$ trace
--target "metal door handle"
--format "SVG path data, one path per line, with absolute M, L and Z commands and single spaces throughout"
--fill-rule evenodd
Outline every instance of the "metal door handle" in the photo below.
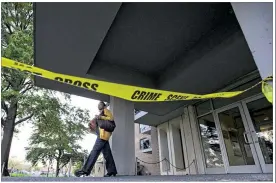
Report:
M 249 132 L 245 132 L 243 133 L 244 139 L 246 144 L 249 144 L 249 142 L 247 138 L 247 135 L 245 135 Z

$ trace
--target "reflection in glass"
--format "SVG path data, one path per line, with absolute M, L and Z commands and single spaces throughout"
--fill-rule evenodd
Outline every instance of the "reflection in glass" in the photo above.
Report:
M 140 149 L 143 150 L 151 148 L 150 144 L 150 140 L 148 139 L 141 139 L 140 142 Z
M 253 156 L 251 149 L 250 144 L 245 141 L 245 137 L 248 142 L 248 139 L 244 133 L 245 131 L 244 125 L 242 119 L 239 108 L 237 107 L 218 113 L 221 128 L 226 149 L 230 166 L 249 165 L 253 165 L 255 164 Z
M 205 160 L 207 168 L 223 167 L 224 166 L 223 163 L 221 151 L 219 141 L 218 134 L 212 114 L 211 114 L 198 118 L 200 129 L 201 136 L 204 152 Z
M 264 98 L 248 103 L 247 105 L 254 127 L 258 137 L 258 139 L 263 156 L 266 164 L 272 164 L 273 162 L 273 109 L 272 104 L 268 102 L 266 98 Z
M 150 132 L 151 128 L 151 126 L 142 124 L 139 124 L 140 132 L 141 133 Z

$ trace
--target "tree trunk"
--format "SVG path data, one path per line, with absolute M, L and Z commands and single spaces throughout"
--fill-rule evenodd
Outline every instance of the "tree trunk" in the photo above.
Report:
M 50 164 L 50 162 L 48 165 L 47 176 L 48 177 L 49 176 Z
M 7 148 L 6 155 L 3 160 L 3 163 L 5 163 L 4 167 L 3 176 L 10 176 L 8 170 L 8 166 L 9 166 L 8 164 L 9 160 L 10 150 L 12 142 L 13 134 L 14 131 L 12 131 L 8 133 L 11 133 L 11 137 L 9 139 L 9 143 Z
M 2 168 L 4 163 L 5 163 L 4 170 L 1 172 L 3 172 L 3 176 L 9 176 L 8 169 L 8 163 L 10 151 L 12 141 L 15 125 L 15 121 L 17 110 L 17 101 L 16 103 L 12 103 L 8 110 L 8 112 L 6 122 L 4 128 L 4 133 L 1 145 L 1 166 Z
M 60 162 L 60 158 L 55 159 L 57 160 L 56 169 L 56 177 L 58 177 L 60 169 L 59 168 Z
M 58 156 L 56 160 L 57 161 L 56 168 L 56 177 L 58 177 L 59 176 L 60 166 L 61 152 L 61 150 L 58 150 Z

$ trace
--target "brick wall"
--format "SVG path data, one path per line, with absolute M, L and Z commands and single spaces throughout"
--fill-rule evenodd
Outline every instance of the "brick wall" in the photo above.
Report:
M 154 127 L 151 128 L 151 134 L 142 134 L 140 133 L 139 124 L 135 124 L 135 156 L 140 159 L 146 162 L 155 162 L 159 161 L 158 142 L 157 133 L 157 129 Z M 146 173 L 147 172 L 148 172 L 152 175 L 160 175 L 160 171 L 159 164 L 148 164 L 141 162 L 140 163 L 140 164 L 145 166 Z M 151 140 L 152 153 L 143 153 L 141 149 L 140 148 L 140 139 L 144 139 L 142 138 L 147 138 Z

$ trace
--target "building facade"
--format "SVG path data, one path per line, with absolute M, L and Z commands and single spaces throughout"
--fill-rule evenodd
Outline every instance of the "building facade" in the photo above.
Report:
M 216 99 L 208 100 L 183 108 L 183 114 L 162 124 L 157 127 L 158 131 L 159 149 L 160 160 L 167 158 L 177 167 L 185 169 L 181 170 L 177 169 L 171 165 L 167 166 L 165 162 L 161 164 L 160 169 L 162 175 L 171 174 L 169 175 L 194 174 L 215 174 L 238 173 L 272 173 L 273 169 L 273 106 L 267 100 L 262 93 L 258 93 L 258 89 L 253 90 L 249 93 L 234 99 Z
M 187 105 L 182 108 L 182 114 L 158 126 L 158 134 L 160 154 L 160 160 L 167 157 L 175 166 L 186 169 L 182 171 L 171 166 L 166 166 L 164 163 L 160 165 L 161 174 L 211 174 L 246 173 L 273 173 L 273 105 L 264 97 L 260 84 L 258 86 L 236 97 L 225 99 L 214 99 L 196 102 L 192 105 Z M 272 59 L 272 38 L 270 33 L 273 29 L 271 20 L 272 10 L 268 4 L 256 3 L 231 3 L 245 39 L 259 70 L 244 75 L 222 88 L 221 91 L 231 91 L 244 90 L 256 84 L 270 75 L 272 75 L 272 70 L 268 65 L 272 66 L 272 62 L 266 62 Z M 250 27 L 259 22 L 259 27 L 253 30 Z
M 140 124 L 135 124 L 135 153 L 137 168 L 136 173 L 137 171 L 137 175 L 160 175 L 160 166 L 158 162 L 159 160 L 158 144 L 157 135 L 157 128 L 146 125 Z
M 273 75 L 273 3 L 265 2 L 247 2 L 173 3 L 164 2 L 160 3 L 118 3 L 37 3 L 34 9 L 35 17 L 35 65 L 54 72 L 115 83 L 183 93 L 205 94 L 226 91 L 237 91 L 246 89 Z M 160 174 L 165 175 L 246 173 L 271 173 L 273 165 L 272 158 L 273 154 L 272 147 L 273 125 L 272 106 L 263 95 L 260 85 L 238 96 L 231 98 L 203 100 L 190 100 L 163 102 L 128 101 L 121 98 L 114 93 L 110 97 L 99 89 L 95 92 L 78 87 L 69 79 L 65 79 L 63 83 L 35 77 L 35 84 L 40 87 L 57 90 L 98 100 L 102 100 L 110 103 L 110 108 L 118 125 L 112 136 L 110 143 L 119 175 L 136 175 L 136 148 L 149 154 L 148 139 L 136 139 L 135 130 L 135 124 L 143 124 L 157 127 L 158 150 L 160 165 Z M 143 111 L 134 115 L 134 109 Z M 118 90 L 123 91 L 118 84 Z

